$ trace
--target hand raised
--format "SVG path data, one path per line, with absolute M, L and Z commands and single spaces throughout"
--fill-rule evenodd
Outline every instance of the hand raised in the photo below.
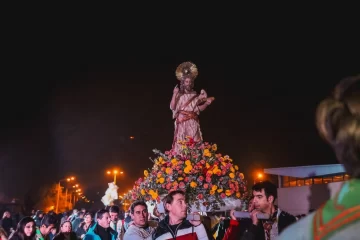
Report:
M 179 91 L 178 85 L 176 85 L 173 91 L 173 94 L 177 94 Z

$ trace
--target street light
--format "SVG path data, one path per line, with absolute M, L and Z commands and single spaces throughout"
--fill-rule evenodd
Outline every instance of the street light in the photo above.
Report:
M 63 179 L 59 180 L 58 185 L 57 199 L 56 206 L 56 213 L 58 213 L 58 208 L 60 195 L 61 187 L 60 183 L 63 181 L 65 181 L 69 182 L 75 180 L 75 177 L 70 177 Z
M 256 182 L 261 182 L 263 179 L 264 175 L 263 174 L 259 172 L 260 173 L 256 173 L 256 177 L 254 179 L 254 184 L 256 184 Z
M 123 174 L 123 171 L 118 172 L 120 171 L 116 170 L 113 170 L 111 173 L 111 171 L 108 170 L 107 173 L 109 175 L 112 173 L 114 174 L 114 184 L 116 184 L 116 177 L 118 173 Z

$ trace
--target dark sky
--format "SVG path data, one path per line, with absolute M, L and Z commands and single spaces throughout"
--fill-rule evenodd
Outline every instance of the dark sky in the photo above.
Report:
M 0 151 L 0 188 L 3 195 L 22 198 L 25 193 L 35 189 L 43 183 L 54 182 L 70 174 L 74 173 L 91 197 L 97 190 L 102 195 L 111 179 L 104 174 L 107 168 L 118 165 L 125 173 L 119 184 L 120 188 L 128 190 L 136 179 L 141 176 L 144 169 L 153 166 L 148 157 L 153 157 L 152 149 L 167 150 L 171 147 L 173 135 L 173 122 L 169 104 L 174 86 L 178 83 L 174 73 L 177 66 L 184 61 L 192 61 L 198 66 L 199 75 L 195 82 L 195 90 L 200 91 L 203 87 L 208 94 L 216 98 L 212 105 L 201 114 L 200 119 L 204 140 L 218 144 L 219 152 L 230 155 L 251 180 L 253 171 L 264 168 L 337 163 L 330 149 L 319 137 L 314 124 L 314 111 L 319 101 L 328 95 L 336 83 L 344 77 L 360 73 L 357 50 L 345 44 L 326 41 L 325 37 L 312 41 L 308 38 L 289 37 L 285 40 L 283 35 L 275 35 L 265 41 L 259 40 L 242 42 L 240 47 L 234 42 L 215 48 L 181 51 L 175 47 L 158 51 L 153 55 L 140 50 L 131 54 L 112 56 L 106 59 L 107 64 L 72 65 L 50 61 L 46 64 L 36 65 L 32 61 L 10 64 L 5 67 L 1 90 Z M 89 62 L 104 62 L 98 59 Z M 129 136 L 136 136 L 130 141 Z

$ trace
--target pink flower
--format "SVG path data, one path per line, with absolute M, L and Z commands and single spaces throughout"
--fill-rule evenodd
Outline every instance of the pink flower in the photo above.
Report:
M 211 183 L 211 178 L 210 177 L 206 177 L 206 181 L 207 183 Z
M 206 182 L 203 186 L 204 189 L 208 189 L 209 186 Z
M 186 186 L 184 182 L 180 182 L 179 184 L 179 188 L 184 189 Z
M 203 194 L 198 194 L 197 198 L 201 200 L 203 199 Z
M 226 197 L 225 193 L 221 193 L 220 196 L 222 198 L 226 198 Z

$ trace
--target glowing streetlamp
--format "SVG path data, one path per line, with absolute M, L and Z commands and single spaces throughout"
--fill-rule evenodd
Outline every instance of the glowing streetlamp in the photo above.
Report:
M 114 175 L 114 184 L 116 184 L 116 178 L 117 174 L 123 174 L 123 171 L 119 171 L 117 170 L 109 171 L 108 169 L 107 173 L 109 176 L 112 172 Z

